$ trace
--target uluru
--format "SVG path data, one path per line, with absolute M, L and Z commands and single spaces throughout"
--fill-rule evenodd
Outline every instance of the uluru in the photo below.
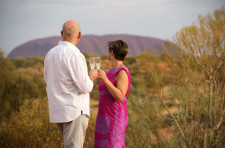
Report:
M 163 45 L 164 41 L 160 39 L 151 37 L 140 36 L 123 34 L 119 34 L 111 35 L 113 34 L 109 35 L 84 35 L 82 36 L 80 41 L 77 45 L 77 46 L 80 50 L 83 53 L 87 53 L 97 55 L 102 55 L 107 54 L 108 50 L 107 47 L 107 43 L 108 41 L 117 40 L 123 40 L 128 43 L 129 50 L 128 55 L 132 56 L 136 56 L 143 52 L 147 50 L 154 50 L 153 52 L 156 54 L 160 54 L 162 51 L 156 49 Z M 7 56 L 11 58 L 22 57 L 41 57 L 45 56 L 48 51 L 53 47 L 59 43 L 57 42 L 63 39 L 59 36 L 51 36 L 53 37 L 49 37 L 37 39 L 30 41 L 27 42 L 19 46 L 12 50 L 12 52 Z

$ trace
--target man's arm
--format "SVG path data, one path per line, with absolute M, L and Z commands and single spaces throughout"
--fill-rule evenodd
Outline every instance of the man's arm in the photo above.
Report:
M 86 62 L 85 58 L 81 55 L 73 55 L 67 60 L 67 64 L 66 64 L 72 78 L 75 85 L 79 88 L 81 94 L 82 93 L 90 93 L 92 91 L 93 87 L 93 81 L 97 78 L 94 78 L 93 73 L 94 72 L 90 72 L 91 80 L 88 74 L 88 71 Z

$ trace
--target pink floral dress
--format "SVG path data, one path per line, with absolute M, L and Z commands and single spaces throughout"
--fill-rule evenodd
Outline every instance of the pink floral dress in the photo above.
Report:
M 126 67 L 120 67 L 120 68 L 108 70 L 110 71 L 107 74 L 108 79 L 111 81 L 114 86 L 116 86 L 116 82 L 115 78 L 117 74 L 120 70 L 125 70 L 127 73 L 129 82 L 128 85 L 128 89 L 126 94 L 125 97 L 122 102 L 120 102 L 113 98 L 111 94 L 109 92 L 105 85 L 102 81 L 99 85 L 99 106 L 98 113 L 96 121 L 95 136 L 95 142 L 94 147 L 97 148 L 124 148 L 125 146 L 125 134 L 128 122 L 128 114 L 126 105 L 127 101 L 126 97 L 127 97 L 129 90 L 131 79 L 130 73 Z

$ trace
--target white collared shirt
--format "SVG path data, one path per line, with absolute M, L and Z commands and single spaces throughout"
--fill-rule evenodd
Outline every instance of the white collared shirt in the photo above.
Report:
M 89 94 L 93 88 L 93 81 L 89 79 L 88 73 L 87 64 L 84 56 L 77 47 L 70 43 L 66 41 L 59 41 L 58 45 L 52 48 L 47 54 L 45 58 L 44 65 L 44 78 L 47 85 L 46 91 L 48 96 L 50 121 L 52 123 L 57 123 L 68 122 L 73 120 L 77 118 L 82 113 L 90 116 L 89 100 L 90 98 Z

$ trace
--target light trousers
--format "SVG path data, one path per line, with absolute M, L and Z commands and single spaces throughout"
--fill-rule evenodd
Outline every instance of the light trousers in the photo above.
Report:
M 59 129 L 63 136 L 64 142 L 64 148 L 83 148 L 83 146 L 85 138 L 86 130 L 88 126 L 89 118 L 87 115 L 82 114 L 77 118 L 74 120 L 70 122 L 62 123 L 57 123 L 57 125 L 59 128 Z

